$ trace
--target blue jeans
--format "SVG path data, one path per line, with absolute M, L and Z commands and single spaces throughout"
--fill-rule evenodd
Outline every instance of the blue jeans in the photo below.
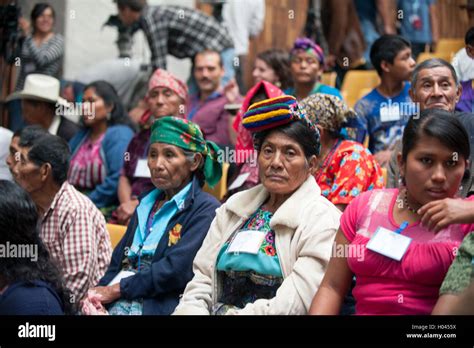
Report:
M 235 52 L 234 48 L 227 48 L 221 52 L 221 58 L 225 72 L 221 80 L 221 86 L 224 87 L 235 75 L 235 69 L 234 64 Z M 190 76 L 187 82 L 189 95 L 194 95 L 199 92 L 198 87 L 193 74 L 192 70 Z

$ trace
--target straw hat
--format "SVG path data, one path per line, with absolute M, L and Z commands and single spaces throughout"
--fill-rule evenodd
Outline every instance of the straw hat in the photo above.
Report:
M 53 77 L 47 75 L 39 74 L 29 74 L 26 78 L 23 90 L 14 93 L 7 97 L 7 101 L 18 99 L 30 99 L 48 102 L 68 106 L 68 102 L 64 99 L 60 97 L 60 81 Z

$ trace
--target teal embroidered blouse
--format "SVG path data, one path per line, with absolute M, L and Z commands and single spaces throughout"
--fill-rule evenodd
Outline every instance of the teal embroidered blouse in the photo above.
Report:
M 275 233 L 270 227 L 270 223 L 273 213 L 259 208 L 244 224 L 236 233 L 243 231 L 253 230 L 263 232 L 265 232 L 265 238 L 257 254 L 227 252 L 229 245 L 235 234 L 224 244 L 219 253 L 217 261 L 217 271 L 252 271 L 264 275 L 269 275 L 279 277 L 283 277 L 275 245 Z

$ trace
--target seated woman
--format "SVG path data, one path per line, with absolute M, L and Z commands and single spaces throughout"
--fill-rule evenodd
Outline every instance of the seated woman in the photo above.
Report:
M 114 213 L 110 222 L 127 225 L 138 204 L 138 196 L 143 193 L 154 189 L 147 166 L 147 155 L 150 143 L 150 129 L 155 119 L 165 116 L 185 117 L 185 108 L 187 96 L 187 88 L 185 84 L 167 71 L 161 69 L 157 69 L 150 78 L 146 100 L 148 105 L 148 109 L 141 118 L 141 129 L 131 140 L 126 151 L 128 157 L 124 164 L 119 178 L 118 195 L 120 205 Z
M 64 285 L 62 276 L 57 266 L 52 262 L 46 249 L 39 235 L 38 214 L 35 204 L 24 190 L 10 181 L 0 180 L 0 245 L 4 246 L 6 251 L 13 254 L 1 255 L 0 260 L 0 315 L 61 315 L 74 313 L 74 305 L 70 300 L 70 292 Z
M 319 129 L 321 138 L 321 152 L 315 177 L 323 195 L 342 211 L 352 200 L 363 192 L 376 188 L 383 188 L 383 177 L 381 169 L 370 152 L 362 144 L 349 140 L 345 140 L 341 133 L 349 119 L 355 117 L 355 113 L 347 107 L 345 103 L 337 97 L 326 94 L 314 94 L 302 100 L 300 105 L 308 117 Z
M 151 174 L 151 179 L 156 188 L 144 196 L 137 207 L 124 236 L 113 252 L 112 260 L 98 287 L 93 288 L 83 306 L 83 311 L 87 314 L 105 313 L 103 305 L 107 305 L 108 313 L 116 315 L 168 315 L 173 312 L 186 285 L 193 275 L 192 262 L 196 253 L 199 249 L 220 204 L 216 199 L 201 190 L 205 181 L 212 187 L 218 182 L 222 174 L 221 164 L 217 160 L 217 145 L 211 142 L 206 142 L 199 127 L 191 122 L 175 117 L 162 117 L 155 121 L 151 130 L 150 148 L 148 154 L 148 164 Z
M 336 231 L 339 225 L 340 211 L 321 194 L 313 176 L 320 147 L 318 130 L 299 112 L 294 96 L 282 96 L 253 104 L 244 116 L 243 123 L 246 128 L 255 133 L 255 145 L 258 152 L 259 173 L 262 184 L 234 195 L 217 211 L 216 217 L 194 261 L 194 277 L 187 287 L 174 314 L 256 314 L 289 315 L 306 314 L 326 269 Z
M 117 190 L 120 171 L 123 165 L 125 151 L 133 135 L 132 123 L 129 119 L 113 86 L 105 81 L 97 81 L 85 86 L 83 97 L 83 116 L 82 121 L 86 128 L 78 132 L 69 142 L 72 154 L 68 176 L 68 182 L 87 195 L 98 208 L 103 212 L 106 217 L 115 209 L 118 202 L 117 195 Z
M 426 315 L 431 313 L 437 301 L 439 288 L 454 258 L 453 250 L 457 249 L 466 234 L 474 228 L 474 214 L 459 214 L 466 201 L 454 198 L 465 171 L 470 152 L 468 135 L 459 120 L 450 113 L 442 110 L 430 109 L 422 112 L 419 117 L 410 118 L 403 133 L 403 152 L 399 156 L 399 165 L 403 178 L 403 187 L 399 189 L 385 189 L 368 191 L 355 198 L 343 213 L 340 229 L 336 237 L 335 251 L 321 286 L 313 301 L 310 314 L 337 314 L 354 274 L 358 281 L 353 292 L 356 302 L 356 314 L 385 315 Z

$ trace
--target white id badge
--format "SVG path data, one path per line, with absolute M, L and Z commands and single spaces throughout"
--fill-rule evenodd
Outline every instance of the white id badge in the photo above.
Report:
M 134 177 L 151 178 L 151 174 L 149 168 L 147 164 L 147 159 L 139 159 L 135 170 Z
M 245 174 L 240 174 L 228 188 L 229 191 L 240 187 L 244 184 L 246 180 L 250 175 L 250 173 L 243 173 Z
M 253 230 L 244 231 L 238 232 L 231 242 L 226 252 L 229 253 L 240 253 L 240 252 L 244 253 L 257 254 L 264 240 L 265 236 L 265 232 L 262 232 Z
M 109 286 L 111 286 L 120 282 L 120 280 L 131 276 L 135 275 L 135 273 L 130 271 L 124 271 L 122 270 L 116 275 L 108 285 Z
M 412 240 L 411 238 L 402 235 L 394 232 L 382 227 L 379 227 L 373 236 L 372 236 L 367 245 L 367 249 L 368 249 L 383 255 L 398 261 L 400 261 L 405 253 Z
M 398 104 L 390 104 L 387 106 L 381 107 L 380 110 L 380 118 L 382 123 L 387 122 L 396 121 L 400 120 L 400 109 Z

